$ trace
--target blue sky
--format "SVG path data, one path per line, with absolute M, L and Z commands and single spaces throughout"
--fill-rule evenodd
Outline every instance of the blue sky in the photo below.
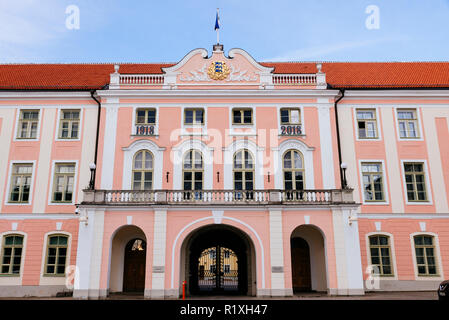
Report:
M 249 0 L 81 0 L 0 0 L 0 63 L 13 63 L 128 62 L 177 62 L 190 50 L 201 47 L 210 50 L 216 39 L 214 28 L 216 8 L 220 8 L 220 42 L 224 44 L 226 51 L 235 47 L 246 49 L 257 61 L 449 61 L 449 0 L 281 0 L 271 1 Z M 75 4 L 80 12 L 80 28 L 71 30 L 66 27 L 66 7 Z M 375 5 L 379 10 L 379 29 L 366 28 L 366 21 L 370 14 L 365 12 L 369 5 Z

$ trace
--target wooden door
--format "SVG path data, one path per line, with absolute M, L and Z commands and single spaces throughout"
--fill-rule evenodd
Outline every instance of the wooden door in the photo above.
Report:
M 123 288 L 123 292 L 143 292 L 145 285 L 145 271 L 146 249 L 146 242 L 140 239 L 134 239 L 129 241 L 125 249 Z
M 294 291 L 310 291 L 311 289 L 310 257 L 309 248 L 308 244 L 304 239 L 300 238 L 291 238 L 291 248 L 292 270 L 292 285 Z

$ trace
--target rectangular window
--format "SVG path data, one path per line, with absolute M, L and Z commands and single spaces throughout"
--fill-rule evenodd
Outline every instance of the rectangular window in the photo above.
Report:
M 47 254 L 45 268 L 45 275 L 65 275 L 66 260 L 68 247 L 68 237 L 63 235 L 56 235 L 54 236 L 49 236 L 48 240 L 47 249 Z
M 423 276 L 433 276 L 437 275 L 437 267 L 435 253 L 434 239 L 433 236 L 419 235 L 414 237 L 415 250 L 416 260 L 418 275 Z
M 418 202 L 423 201 L 427 201 L 426 187 L 425 183 L 425 179 L 424 164 L 422 163 L 404 163 L 405 180 L 406 184 L 407 197 L 408 201 L 414 201 Z
M 3 237 L 4 241 L 3 242 L 3 247 L 1 259 L 1 275 L 19 275 L 20 273 L 21 261 L 23 245 L 23 236 L 19 235 L 8 235 Z
M 21 110 L 19 118 L 17 138 L 22 139 L 37 139 L 37 131 L 39 119 L 39 110 Z
M 411 110 L 403 109 L 398 109 L 397 113 L 398 117 L 399 131 L 401 138 L 419 138 L 418 122 L 417 117 L 417 113 L 415 109 L 409 109 Z
M 30 189 L 32 177 L 32 172 L 33 164 L 13 164 L 11 177 L 10 188 L 10 193 L 9 202 L 14 203 L 28 203 L 30 195 Z
M 383 182 L 382 163 L 361 163 L 362 169 L 363 191 L 365 201 L 384 201 L 385 199 L 383 189 Z
M 280 109 L 281 123 L 281 124 L 286 125 L 297 125 L 301 124 L 300 109 L 298 108 L 282 108 L 284 109 Z
M 357 116 L 357 120 L 358 134 L 359 139 L 373 139 L 378 138 L 377 128 L 376 111 L 373 109 L 357 109 L 356 112 Z
M 59 139 L 77 139 L 79 135 L 80 110 L 61 110 L 61 115 L 59 133 Z
M 380 275 L 389 276 L 393 275 L 392 265 L 391 260 L 391 251 L 389 241 L 389 237 L 387 236 L 375 235 L 377 236 L 370 236 L 369 239 L 370 249 L 371 263 L 373 267 L 377 267 L 377 271 L 378 269 Z
M 136 114 L 136 124 L 139 125 L 155 125 L 156 123 L 156 109 L 137 109 Z
M 53 197 L 52 202 L 72 202 L 74 184 L 75 172 L 75 164 L 69 163 L 55 165 L 55 170 L 53 186 Z
M 253 123 L 252 116 L 252 109 L 234 109 L 232 110 L 233 114 L 233 124 L 251 124 Z
M 204 123 L 204 109 L 185 109 L 184 112 L 184 124 L 191 125 L 203 125 Z
M 224 273 L 230 273 L 230 265 L 229 264 L 225 264 L 224 267 Z

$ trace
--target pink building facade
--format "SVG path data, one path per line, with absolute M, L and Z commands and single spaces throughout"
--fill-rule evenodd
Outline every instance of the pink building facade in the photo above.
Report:
M 362 295 L 368 291 L 434 290 L 449 272 L 449 121 L 448 63 L 258 63 L 244 50 L 232 49 L 226 55 L 221 45 L 215 45 L 211 54 L 204 49 L 193 50 L 176 64 L 73 65 L 0 65 L 0 140 L 3 151 L 0 155 L 0 296 L 52 296 L 65 291 L 80 299 L 99 299 L 115 293 L 132 292 L 154 299 L 179 297 L 185 282 L 188 295 L 213 295 L 290 296 L 299 291 L 317 291 L 335 295 Z

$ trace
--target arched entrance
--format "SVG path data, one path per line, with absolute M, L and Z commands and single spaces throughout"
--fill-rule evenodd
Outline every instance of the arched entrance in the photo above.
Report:
M 292 271 L 292 287 L 294 292 L 309 291 L 311 290 L 311 284 L 310 261 L 310 255 L 309 246 L 303 238 L 295 237 L 291 239 L 291 249 Z
M 316 291 L 327 291 L 328 286 L 327 281 L 326 252 L 324 237 L 322 231 L 318 228 L 312 225 L 303 225 L 296 228 L 292 233 L 290 239 L 292 286 L 293 292 Z
M 191 233 L 184 242 L 183 247 L 183 258 L 185 266 L 184 273 L 184 278 L 187 282 L 188 293 L 194 295 L 240 295 L 253 294 L 255 285 L 255 259 L 254 248 L 251 241 L 248 236 L 236 228 L 224 225 L 210 225 L 201 228 Z
M 146 255 L 147 251 L 147 244 L 145 234 L 139 227 L 132 225 L 126 225 L 117 230 L 112 237 L 111 246 L 109 284 L 108 285 L 110 293 L 124 293 L 143 294 L 145 286 Z
M 145 280 L 145 270 L 146 248 L 146 243 L 144 240 L 135 238 L 129 241 L 125 248 L 124 268 L 123 285 L 123 292 L 140 293 L 144 292 Z

